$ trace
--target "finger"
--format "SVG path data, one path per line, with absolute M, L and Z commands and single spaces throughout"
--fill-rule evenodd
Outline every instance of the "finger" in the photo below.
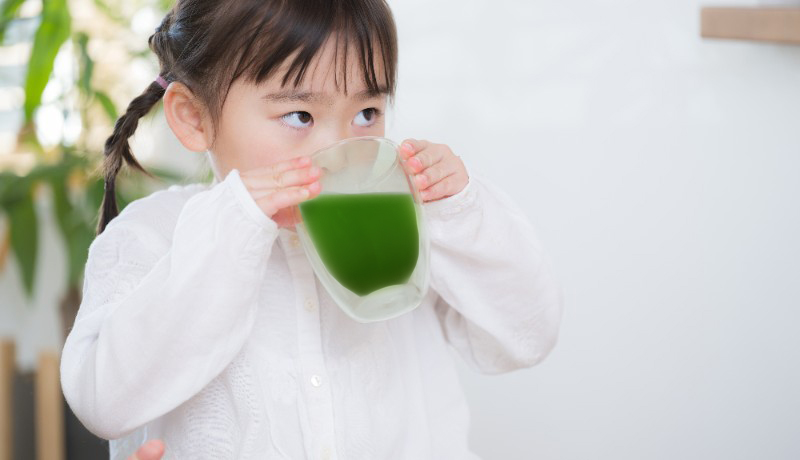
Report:
M 263 177 L 275 177 L 285 172 L 293 169 L 306 168 L 311 165 L 311 158 L 308 156 L 302 156 L 283 161 L 264 167 L 251 169 L 241 172 L 240 176 L 246 176 L 254 178 Z
M 317 180 L 321 177 L 322 173 L 321 169 L 315 166 L 307 166 L 299 169 L 291 169 L 275 175 L 265 175 L 254 177 L 250 177 L 246 179 L 248 187 L 254 191 L 261 190 L 267 190 L 308 184 Z
M 286 187 L 302 185 L 306 185 L 316 181 L 320 178 L 322 173 L 321 169 L 315 166 L 305 167 L 307 168 L 289 170 L 277 175 L 274 179 L 274 186 L 283 188 Z
M 427 168 L 422 172 L 415 175 L 415 181 L 419 189 L 423 190 L 437 183 L 453 174 L 457 171 L 455 162 L 442 159 L 443 160 Z
M 160 460 L 164 452 L 164 444 L 159 440 L 151 440 L 141 446 L 133 455 L 128 458 L 128 460 Z
M 409 139 L 404 140 L 401 144 L 400 152 L 402 157 L 406 159 L 412 156 L 418 152 L 428 147 L 430 144 L 428 141 L 409 138 Z
M 434 201 L 454 195 L 458 192 L 457 187 L 460 182 L 457 173 L 450 176 L 429 187 L 421 192 L 422 197 L 424 202 Z
M 319 194 L 321 188 L 319 182 L 314 182 L 307 185 L 277 189 L 268 195 L 256 201 L 270 218 L 281 209 L 297 205 Z
M 410 168 L 415 173 L 420 173 L 432 166 L 440 162 L 448 151 L 446 146 L 432 146 L 421 151 L 406 161 Z

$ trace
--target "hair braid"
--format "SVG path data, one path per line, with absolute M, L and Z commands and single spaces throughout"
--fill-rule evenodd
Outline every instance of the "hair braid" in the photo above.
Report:
M 116 121 L 112 135 L 106 141 L 104 151 L 105 158 L 103 166 L 105 183 L 104 188 L 105 192 L 101 209 L 101 213 L 97 229 L 97 234 L 102 233 L 111 220 L 119 214 L 118 210 L 115 191 L 115 181 L 123 163 L 152 177 L 138 162 L 132 154 L 128 140 L 136 131 L 140 118 L 147 114 L 162 97 L 166 91 L 157 83 L 153 81 L 143 93 L 132 100 L 128 106 L 125 113 Z

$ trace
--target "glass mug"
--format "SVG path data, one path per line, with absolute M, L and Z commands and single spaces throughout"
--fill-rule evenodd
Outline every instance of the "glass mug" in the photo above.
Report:
M 412 178 L 404 171 L 397 145 L 388 139 L 370 136 L 342 140 L 313 154 L 311 163 L 322 170 L 320 195 L 295 207 L 296 229 L 304 250 L 320 282 L 341 309 L 354 320 L 365 323 L 391 319 L 418 307 L 429 288 L 429 242 L 421 205 L 422 200 Z

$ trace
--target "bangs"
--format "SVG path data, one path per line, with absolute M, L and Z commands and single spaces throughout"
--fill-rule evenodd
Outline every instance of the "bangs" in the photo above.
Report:
M 292 1 L 281 2 L 278 8 L 265 6 L 273 2 L 263 2 L 260 14 L 256 15 L 248 33 L 241 34 L 245 42 L 230 83 L 241 77 L 258 84 L 274 76 L 281 66 L 287 61 L 288 66 L 282 76 L 281 85 L 285 86 L 291 82 L 295 88 L 302 83 L 309 67 L 329 40 L 334 40 L 334 80 L 337 89 L 347 94 L 347 83 L 348 61 L 357 60 L 360 73 L 369 92 L 373 94 L 385 93 L 393 98 L 396 84 L 397 43 L 395 26 L 389 7 L 381 0 L 363 1 L 340 0 L 314 2 Z

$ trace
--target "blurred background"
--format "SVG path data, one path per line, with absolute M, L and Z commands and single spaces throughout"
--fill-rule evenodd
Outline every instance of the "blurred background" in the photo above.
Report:
M 400 60 L 397 102 L 386 136 L 398 141 L 410 136 L 448 144 L 466 163 L 471 172 L 504 187 L 531 218 L 556 267 L 566 300 L 560 343 L 546 361 L 534 368 L 499 376 L 477 375 L 458 364 L 472 412 L 471 446 L 485 459 L 797 459 L 800 449 L 800 147 L 800 0 L 571 0 L 558 2 L 499 0 L 390 0 L 399 29 Z M 15 387 L 0 387 L 14 398 L 16 431 L 42 432 L 29 409 L 34 394 L 45 393 L 48 357 L 57 356 L 80 299 L 83 265 L 93 234 L 103 185 L 96 174 L 102 147 L 119 112 L 152 81 L 159 69 L 145 42 L 171 3 L 165 0 L 2 0 L 0 14 L 0 337 L 12 344 L 0 356 L 13 355 Z M 157 110 L 143 121 L 132 142 L 134 153 L 158 178 L 147 181 L 135 173 L 120 180 L 121 205 L 167 185 L 209 180 L 204 156 L 182 150 Z M 104 445 L 79 432 L 66 409 L 64 417 L 71 458 L 89 458 Z M 33 440 L 16 435 L 17 458 L 32 458 Z

